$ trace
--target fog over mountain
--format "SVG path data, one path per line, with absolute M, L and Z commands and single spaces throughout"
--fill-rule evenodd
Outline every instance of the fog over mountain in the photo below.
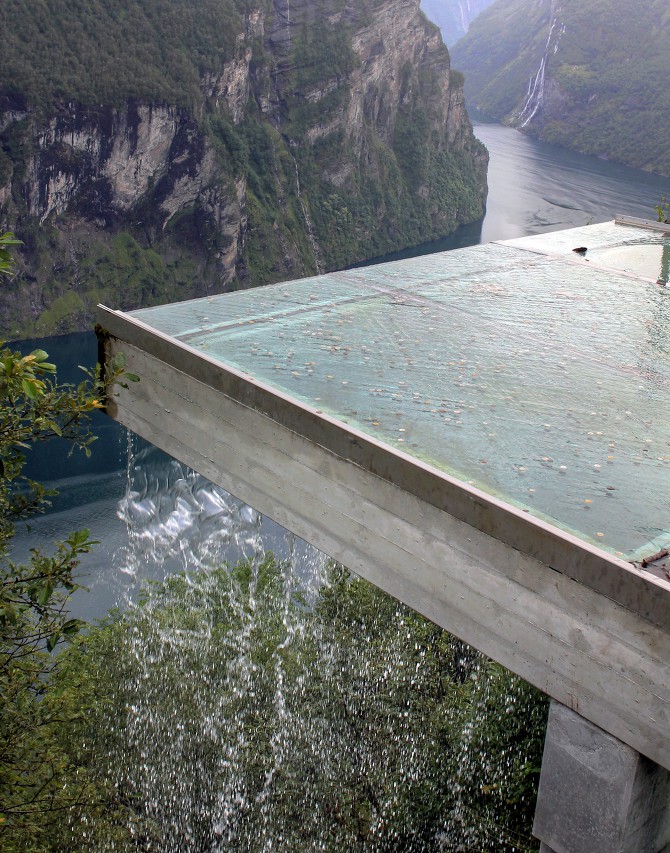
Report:
M 485 9 L 490 6 L 493 0 L 421 0 L 421 7 L 430 20 L 437 24 L 440 28 L 445 42 L 450 47 L 466 34 L 472 21 Z

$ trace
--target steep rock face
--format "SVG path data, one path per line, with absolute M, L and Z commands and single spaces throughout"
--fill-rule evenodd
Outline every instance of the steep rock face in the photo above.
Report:
M 27 164 L 24 194 L 29 212 L 41 224 L 71 211 L 101 227 L 120 225 L 150 197 L 152 204 L 144 211 L 155 231 L 162 231 L 177 214 L 199 202 L 222 236 L 229 236 L 236 250 L 243 216 L 244 181 L 238 181 L 223 191 L 214 151 L 189 113 L 171 106 L 131 103 L 122 111 L 110 108 L 96 112 L 75 107 L 49 120 L 47 129 L 37 133 L 36 151 Z M 225 285 L 234 274 L 234 265 L 224 261 L 219 270 L 219 281 Z M 222 71 L 222 77 L 230 79 L 229 66 Z M 232 246 L 224 253 L 229 257 Z
M 200 75 L 201 95 L 190 105 L 128 98 L 119 105 L 92 105 L 56 100 L 37 106 L 15 91 L 0 98 L 0 225 L 14 229 L 24 242 L 17 276 L 0 298 L 4 336 L 53 333 L 89 324 L 94 303 L 100 299 L 123 309 L 317 272 L 443 235 L 482 214 L 485 192 L 486 153 L 475 139 L 463 105 L 462 80 L 451 72 L 449 55 L 436 29 L 420 14 L 418 0 L 343 2 L 336 0 L 273 0 L 248 11 L 233 46 L 219 65 Z
M 670 92 L 665 82 L 664 56 L 670 31 L 670 8 L 665 0 L 649 0 L 641 5 L 626 0 L 499 0 L 477 18 L 466 36 L 453 49 L 454 64 L 465 73 L 468 103 L 495 117 L 545 141 L 666 175 L 670 173 L 670 150 L 665 139 L 667 123 L 670 118 Z
M 180 122 L 177 111 L 168 107 L 145 105 L 130 105 L 126 111 L 106 110 L 97 115 L 75 108 L 62 115 L 50 119 L 46 128 L 36 132 L 36 150 L 28 164 L 25 186 L 28 211 L 43 223 L 51 214 L 65 214 L 74 197 L 85 187 L 91 195 L 90 210 L 104 217 L 130 210 L 148 190 L 150 180 L 162 177 L 169 169 L 171 149 Z

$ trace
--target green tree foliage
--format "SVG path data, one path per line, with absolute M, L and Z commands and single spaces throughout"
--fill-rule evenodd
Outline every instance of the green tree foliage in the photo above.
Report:
M 19 245 L 20 241 L 16 240 L 10 231 L 0 235 L 0 277 L 10 275 L 13 268 L 13 260 L 9 247 Z
M 95 437 L 90 429 L 90 414 L 101 407 L 109 383 L 118 380 L 122 372 L 122 360 L 115 361 L 105 383 L 97 367 L 78 387 L 57 384 L 56 369 L 42 349 L 23 356 L 0 343 L 0 693 L 0 844 L 3 850 L 44 850 L 42 838 L 54 815 L 87 797 L 89 780 L 72 773 L 69 758 L 58 745 L 54 733 L 62 721 L 62 706 L 52 688 L 58 665 L 55 648 L 76 636 L 83 624 L 67 614 L 67 599 L 79 586 L 73 574 L 81 558 L 94 544 L 87 530 L 76 531 L 48 552 L 33 547 L 28 563 L 19 565 L 12 558 L 12 542 L 16 524 L 45 509 L 53 492 L 23 474 L 26 459 L 32 445 L 61 437 L 88 454 Z M 0 237 L 2 273 L 10 273 L 13 260 L 5 248 L 19 244 L 10 233 Z
M 79 850 L 84 832 L 95 839 L 94 849 L 123 849 L 121 816 L 139 848 L 165 851 L 258 850 L 270 843 L 289 851 L 335 851 L 534 850 L 530 834 L 547 701 L 537 692 L 380 591 L 335 565 L 317 594 L 307 597 L 286 565 L 268 555 L 263 561 L 177 575 L 149 588 L 139 606 L 81 637 L 64 656 L 62 683 L 79 685 L 78 703 L 88 711 L 61 732 L 73 763 L 94 777 L 101 790 L 115 790 L 120 805 L 113 821 L 82 812 L 86 821 L 55 830 L 63 846 Z
M 29 12 L 22 0 L 6 0 L 0 6 L 0 28 L 4 34 L 0 56 L 0 77 L 9 93 L 19 94 L 33 106 L 48 107 L 60 101 L 77 101 L 90 105 L 103 104 L 120 105 L 130 98 L 192 105 L 200 100 L 200 74 L 216 70 L 233 54 L 235 34 L 242 30 L 241 19 L 245 4 L 234 0 L 194 0 L 188 3 L 159 0 L 122 0 L 115 2 L 100 0 L 32 0 Z
M 40 839 L 54 813 L 75 805 L 88 796 L 88 780 L 70 772 L 68 756 L 59 748 L 54 733 L 62 721 L 62 708 L 56 694 L 49 693 L 59 664 L 54 652 L 61 643 L 72 640 L 83 626 L 79 620 L 68 617 L 67 600 L 79 586 L 74 574 L 81 557 L 95 544 L 87 530 L 76 531 L 47 552 L 35 547 L 25 565 L 14 562 L 11 549 L 15 524 L 45 509 L 54 492 L 22 474 L 31 445 L 59 437 L 88 453 L 94 437 L 89 428 L 90 414 L 101 407 L 106 388 L 97 369 L 77 387 L 57 384 L 54 364 L 49 363 L 45 351 L 37 350 L 24 356 L 5 347 L 0 350 L 0 587 L 0 775 L 0 844 L 4 850 L 43 850 Z

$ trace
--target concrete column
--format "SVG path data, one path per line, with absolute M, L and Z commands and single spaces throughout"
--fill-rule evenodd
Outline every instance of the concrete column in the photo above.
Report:
M 633 749 L 557 702 L 552 702 L 546 737 L 533 833 L 542 842 L 541 853 L 659 853 L 670 849 L 670 773 Z

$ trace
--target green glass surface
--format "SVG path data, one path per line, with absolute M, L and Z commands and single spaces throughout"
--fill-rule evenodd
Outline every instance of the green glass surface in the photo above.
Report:
M 384 442 L 607 549 L 626 556 L 670 541 L 670 289 L 658 283 L 670 242 L 656 233 L 609 223 L 497 244 L 485 245 L 135 312 L 135 317 L 184 343 Z M 613 257 L 628 258 L 631 248 L 647 267 L 641 272 L 612 264 Z M 646 275 L 653 258 L 661 272 Z M 571 250 L 587 246 L 586 256 Z

